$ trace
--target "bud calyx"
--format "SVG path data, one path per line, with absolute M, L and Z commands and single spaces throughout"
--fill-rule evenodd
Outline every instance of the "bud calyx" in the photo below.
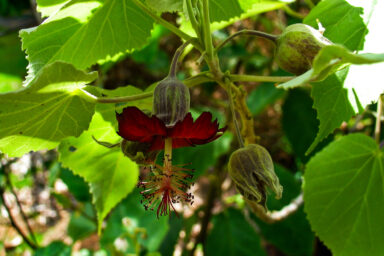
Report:
M 186 115 L 189 111 L 190 105 L 190 95 L 188 87 L 175 77 L 169 76 L 158 84 L 154 91 L 153 106 L 153 114 L 161 120 L 167 125 L 165 126 L 171 126 L 175 125 L 178 121 L 182 121 Z
M 228 164 L 229 173 L 236 186 L 237 190 L 248 200 L 262 205 L 266 210 L 267 188 L 271 189 L 276 195 L 277 199 L 281 198 L 283 189 L 276 174 L 275 174 L 272 160 L 267 150 L 262 146 L 255 144 L 251 144 L 247 146 L 239 149 L 232 153 Z

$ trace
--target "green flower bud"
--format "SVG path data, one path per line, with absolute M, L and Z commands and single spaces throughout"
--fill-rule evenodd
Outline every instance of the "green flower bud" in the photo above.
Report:
M 317 54 L 324 46 L 332 44 L 333 43 L 326 38 L 317 30 L 305 24 L 294 24 L 287 27 L 277 39 L 277 46 L 275 54 L 278 65 L 284 70 L 294 74 L 299 75 L 311 69 L 314 58 Z
M 164 122 L 168 126 L 173 126 L 177 122 L 183 120 L 186 115 L 189 111 L 190 105 L 190 95 L 188 87 L 175 77 L 169 76 L 160 82 L 155 89 L 154 93 L 153 104 L 153 114 Z
M 283 189 L 279 182 L 279 180 L 274 171 L 273 162 L 267 150 L 262 146 L 255 144 L 251 144 L 247 146 L 239 149 L 232 153 L 229 160 L 229 166 L 228 164 L 229 173 L 236 186 L 237 190 L 248 200 L 260 204 L 267 210 L 266 201 L 267 188 L 271 189 L 276 195 L 277 199 L 281 198 Z
M 158 153 L 158 151 L 148 151 L 150 144 L 148 143 L 144 143 L 129 141 L 123 139 L 120 144 L 122 152 L 133 161 L 140 165 L 147 165 L 155 161 Z

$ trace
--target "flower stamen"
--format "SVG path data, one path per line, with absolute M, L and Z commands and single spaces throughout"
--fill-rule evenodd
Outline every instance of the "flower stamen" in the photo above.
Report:
M 157 217 L 167 215 L 172 210 L 176 212 L 176 210 L 173 204 L 183 202 L 193 204 L 194 197 L 191 193 L 187 193 L 188 189 L 191 187 L 194 170 L 188 169 L 181 166 L 172 166 L 172 139 L 168 137 L 165 141 L 164 158 L 164 162 L 162 166 L 156 164 L 150 167 L 150 172 L 146 181 L 140 180 L 138 186 L 144 189 L 141 193 L 143 197 L 142 203 L 145 209 L 153 210 L 157 207 Z

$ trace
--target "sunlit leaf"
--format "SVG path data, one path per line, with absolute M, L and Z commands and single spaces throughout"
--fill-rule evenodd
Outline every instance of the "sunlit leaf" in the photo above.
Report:
M 313 27 L 317 28 L 317 19 L 325 29 L 324 36 L 331 40 L 332 42 L 344 45 L 350 50 L 357 50 L 362 49 L 364 42 L 364 37 L 367 32 L 366 24 L 361 16 L 364 12 L 363 8 L 355 7 L 351 5 L 345 0 L 325 0 L 317 4 L 306 17 L 304 20 L 305 23 Z
M 384 212 L 384 195 L 383 191 L 384 183 L 384 152 L 378 146 L 372 138 L 362 134 L 351 134 L 332 143 L 309 161 L 305 175 L 305 184 L 304 189 L 305 209 L 313 229 L 335 255 L 381 255 L 384 250 L 384 245 L 382 241 L 384 234 L 382 213 Z
M 313 84 L 311 96 L 314 100 L 314 104 L 313 106 L 317 112 L 317 117 L 320 121 L 319 130 L 315 139 L 305 154 L 309 154 L 317 145 L 320 142 L 333 132 L 335 128 L 339 127 L 343 121 L 348 121 L 355 113 L 347 95 L 348 91 L 342 87 L 347 72 L 343 70 L 329 77 L 324 81 Z
M 62 162 L 63 166 L 70 168 L 76 174 L 84 178 L 89 184 L 97 214 L 100 229 L 103 220 L 112 208 L 116 206 L 135 187 L 138 177 L 138 166 L 128 158 L 124 156 L 119 147 L 111 149 L 102 146 L 93 140 L 92 136 L 101 141 L 106 141 L 115 143 L 121 140 L 112 125 L 108 122 L 104 120 L 100 114 L 96 112 L 93 118 L 89 129 L 78 138 L 70 138 L 62 142 L 59 148 L 60 156 L 59 160 Z
M 46 66 L 30 84 L 27 88 L 17 91 L 0 94 L 0 150 L 6 153 L 10 156 L 20 156 L 32 150 L 51 149 L 57 146 L 62 139 L 71 136 L 79 136 L 88 126 L 94 112 L 95 104 L 85 99 L 82 90 L 86 84 L 92 81 L 97 77 L 97 73 L 87 73 L 77 70 L 71 65 L 65 63 L 57 62 Z
M 23 49 L 25 49 L 28 55 L 29 64 L 28 73 L 29 74 L 27 82 L 31 80 L 41 68 L 50 63 L 59 60 L 71 63 L 77 68 L 84 69 L 99 61 L 136 48 L 144 46 L 153 26 L 152 20 L 145 14 L 130 0 L 115 1 L 115 0 L 96 0 L 94 1 L 71 1 L 63 7 L 55 14 L 51 16 L 43 23 L 35 28 L 22 30 L 20 34 L 23 44 Z

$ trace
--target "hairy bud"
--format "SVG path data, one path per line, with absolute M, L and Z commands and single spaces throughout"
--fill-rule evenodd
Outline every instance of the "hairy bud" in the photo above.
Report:
M 332 44 L 332 42 L 326 38 L 317 30 L 305 24 L 294 24 L 287 27 L 277 39 L 277 46 L 275 54 L 278 65 L 284 70 L 297 75 L 304 73 L 312 67 L 313 59 L 324 46 Z
M 150 144 L 130 141 L 123 139 L 120 144 L 122 152 L 133 161 L 140 165 L 147 165 L 154 162 L 156 159 L 158 152 L 159 151 L 148 151 Z
M 281 198 L 283 189 L 279 182 L 279 180 L 274 171 L 273 162 L 267 150 L 262 146 L 255 144 L 251 144 L 247 146 L 239 149 L 232 153 L 229 160 L 229 173 L 236 186 L 237 190 L 248 200 L 260 204 L 266 209 L 266 200 L 267 188 L 271 189 L 276 195 L 277 199 Z
M 173 126 L 177 122 L 183 120 L 186 115 L 189 111 L 190 105 L 190 95 L 188 87 L 175 77 L 169 76 L 160 82 L 155 89 L 154 93 L 153 104 L 153 114 L 164 122 L 168 126 Z

